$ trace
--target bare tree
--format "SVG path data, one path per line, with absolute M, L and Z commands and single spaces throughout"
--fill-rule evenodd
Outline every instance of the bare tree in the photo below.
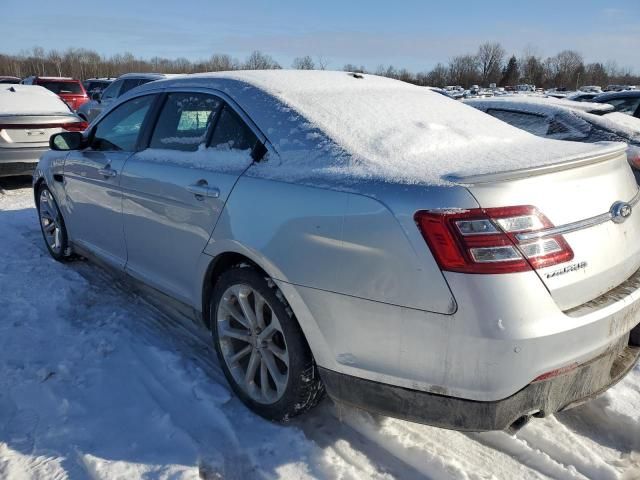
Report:
M 359 66 L 352 64 L 349 63 L 344 65 L 343 70 L 344 71 L 348 72 L 361 73 L 365 73 L 365 67 L 363 66 Z
M 579 53 L 572 50 L 564 50 L 553 57 L 549 57 L 545 62 L 547 77 L 557 86 L 571 88 L 575 88 L 578 83 L 581 76 L 584 78 L 584 69 L 583 58 Z
M 21 50 L 17 55 L 0 54 L 0 75 L 14 75 L 20 77 L 31 75 L 57 75 L 85 79 L 91 77 L 115 77 L 127 72 L 147 72 L 182 73 L 212 71 L 226 71 L 247 68 L 264 69 L 281 67 L 272 57 L 259 51 L 254 52 L 242 63 L 226 54 L 214 54 L 210 58 L 194 61 L 184 58 L 171 59 L 157 56 L 150 59 L 141 59 L 128 52 L 105 57 L 92 50 L 80 48 L 69 48 L 63 52 L 54 50 L 47 51 L 41 47 Z M 640 77 L 628 68 L 619 66 L 614 62 L 595 62 L 584 66 L 581 54 L 567 49 L 543 61 L 534 48 L 529 46 L 518 60 L 514 55 L 502 70 L 501 83 L 511 85 L 520 81 L 542 87 L 565 86 L 572 89 L 584 84 L 605 85 L 609 83 L 626 84 L 640 84 Z M 406 69 L 381 64 L 376 70 L 376 74 L 398 79 L 420 85 L 444 86 L 450 84 L 469 85 L 495 81 L 494 65 L 500 58 L 500 49 L 498 44 L 484 43 L 474 55 L 462 55 L 452 58 L 448 65 L 438 64 L 429 72 L 415 75 Z M 328 62 L 320 55 L 315 62 L 311 57 L 301 57 L 295 65 L 325 69 Z M 355 72 L 366 72 L 364 65 L 346 64 L 343 70 Z
M 488 42 L 481 45 L 480 46 L 476 55 L 477 57 L 477 61 L 480 71 L 480 77 L 482 84 L 486 86 L 490 83 L 496 83 L 500 80 L 501 72 L 504 63 L 505 51 L 500 43 L 494 42 L 495 43 Z
M 308 56 L 298 57 L 294 58 L 292 65 L 292 68 L 300 70 L 315 70 L 315 64 L 312 57 Z
M 480 80 L 480 74 L 478 70 L 478 63 L 476 55 L 461 55 L 455 57 L 450 60 L 449 65 L 448 77 L 452 84 L 460 85 L 468 87 L 479 82 Z
M 207 70 L 212 71 L 226 71 L 237 70 L 239 67 L 238 61 L 233 59 L 229 55 L 223 54 L 215 54 L 210 57 Z
M 256 50 L 257 51 L 252 52 L 243 65 L 243 69 L 254 70 L 281 69 L 280 65 L 269 55 Z
M 427 75 L 426 84 L 430 86 L 441 87 L 445 87 L 448 83 L 448 76 L 449 72 L 446 66 L 442 63 L 438 63 Z
M 51 50 L 47 56 L 47 61 L 54 66 L 57 76 L 62 76 L 62 72 L 63 58 L 57 50 Z
M 328 62 L 324 56 L 320 55 L 317 56 L 317 61 L 318 69 L 321 70 L 326 70 L 327 66 L 328 66 Z

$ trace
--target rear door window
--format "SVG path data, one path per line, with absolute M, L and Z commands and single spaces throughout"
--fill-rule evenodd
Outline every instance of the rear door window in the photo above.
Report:
M 251 150 L 256 145 L 257 137 L 238 115 L 226 104 L 222 111 L 214 132 L 210 146 L 212 148 L 223 151 L 240 151 Z
M 145 95 L 128 101 L 119 106 L 105 116 L 97 126 L 94 136 L 91 149 L 101 151 L 126 151 L 133 152 L 136 148 L 138 137 L 147 114 L 155 98 L 155 95 Z
M 511 125 L 526 131 L 535 135 L 544 137 L 548 133 L 551 122 L 549 118 L 543 115 L 515 111 L 496 109 L 488 109 L 487 113 Z
M 150 148 L 186 151 L 196 151 L 200 146 L 205 144 L 212 124 L 222 104 L 221 100 L 214 96 L 201 93 L 169 93 L 160 114 L 150 141 Z
M 147 83 L 151 81 L 150 79 L 125 79 L 121 89 L 118 96 L 120 96 L 124 94 L 134 88 L 143 84 Z
M 120 90 L 124 82 L 123 80 L 116 80 L 104 90 L 102 96 L 102 100 L 111 100 L 119 96 Z

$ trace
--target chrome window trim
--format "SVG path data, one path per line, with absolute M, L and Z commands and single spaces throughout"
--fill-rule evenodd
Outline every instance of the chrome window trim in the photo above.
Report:
M 566 234 L 605 223 L 612 220 L 614 216 L 613 211 L 608 211 L 608 212 L 582 220 L 555 227 L 533 232 L 528 232 L 517 234 L 516 236 L 519 241 L 523 241 L 536 240 L 548 237 Z M 640 200 L 640 190 L 638 190 L 632 199 L 627 203 L 632 206 L 635 206 Z

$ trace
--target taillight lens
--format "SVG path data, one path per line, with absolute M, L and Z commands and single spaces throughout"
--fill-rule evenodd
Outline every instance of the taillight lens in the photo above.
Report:
M 531 241 L 520 242 L 516 236 L 521 233 L 539 231 L 554 225 L 533 206 L 517 206 L 513 207 L 482 209 L 442 211 L 418 211 L 414 218 L 419 228 L 441 269 L 454 272 L 494 274 L 519 272 L 546 267 L 568 261 L 573 258 L 573 252 L 563 237 L 558 235 Z
M 627 158 L 632 167 L 636 169 L 640 169 L 640 148 L 638 147 L 633 146 L 629 145 L 627 149 Z
M 88 127 L 88 122 L 84 121 L 79 121 L 75 122 L 71 122 L 60 124 L 61 123 L 38 124 L 0 124 L 0 130 L 5 129 L 12 129 L 14 130 L 19 129 L 23 130 L 36 129 L 34 130 L 61 128 L 67 131 L 85 131 Z
M 65 130 L 68 131 L 78 131 L 82 132 L 88 128 L 88 122 L 82 121 L 79 122 L 67 123 L 66 123 L 60 126 Z

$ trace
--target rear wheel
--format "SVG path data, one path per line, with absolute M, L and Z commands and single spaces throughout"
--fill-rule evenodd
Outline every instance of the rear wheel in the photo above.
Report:
M 53 258 L 59 261 L 63 261 L 70 258 L 70 251 L 66 227 L 62 215 L 54 198 L 50 190 L 46 185 L 42 185 L 38 191 L 38 201 L 37 205 L 40 222 L 41 230 L 45 243 L 49 252 Z
M 304 412 L 317 404 L 324 392 L 311 352 L 293 313 L 281 293 L 270 279 L 266 279 L 254 269 L 235 267 L 222 274 L 214 289 L 210 303 L 211 327 L 217 354 L 226 377 L 235 393 L 251 409 L 267 419 L 281 421 Z

